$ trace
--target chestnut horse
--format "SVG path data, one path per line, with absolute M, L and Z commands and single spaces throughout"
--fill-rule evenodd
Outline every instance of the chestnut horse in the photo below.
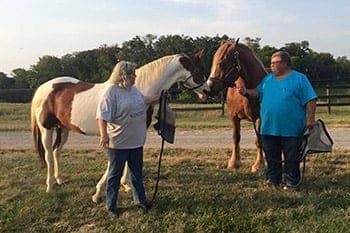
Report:
M 64 183 L 61 176 L 59 166 L 59 160 L 61 151 L 68 138 L 69 131 L 75 132 L 86 135 L 98 135 L 97 121 L 95 116 L 99 97 L 102 90 L 108 85 L 112 85 L 108 80 L 103 83 L 91 83 L 83 82 L 71 77 L 60 77 L 51 80 L 41 85 L 36 91 L 32 100 L 31 109 L 31 126 L 35 147 L 41 160 L 47 167 L 46 192 L 50 192 L 53 188 L 55 181 L 59 185 Z M 164 57 L 147 64 L 136 70 L 137 78 L 134 85 L 146 96 L 151 96 L 160 95 L 161 91 L 169 89 L 174 83 L 179 82 L 186 88 L 195 91 L 200 98 L 205 96 L 203 90 L 207 89 L 206 79 L 202 60 L 203 52 L 201 51 L 192 56 L 183 54 L 178 54 Z M 104 185 L 105 179 L 104 175 L 98 183 Z M 151 118 L 148 113 L 148 117 L 147 123 L 150 124 Z M 148 112 L 153 112 L 153 106 L 151 105 Z M 54 131 L 57 134 L 54 142 Z
M 207 94 L 212 96 L 216 95 L 225 88 L 229 88 L 227 90 L 226 101 L 228 110 L 228 114 L 231 121 L 233 132 L 232 137 L 233 141 L 232 146 L 232 155 L 228 162 L 228 168 L 238 168 L 241 166 L 240 153 L 241 125 L 241 120 L 245 119 L 254 122 L 254 129 L 256 134 L 255 138 L 255 142 L 257 149 L 257 156 L 255 161 L 251 168 L 251 172 L 257 172 L 260 165 L 264 165 L 264 161 L 261 147 L 258 136 L 258 132 L 260 127 L 260 119 L 259 115 L 260 107 L 259 103 L 257 99 L 249 99 L 239 94 L 238 89 L 243 86 L 249 89 L 254 88 L 258 85 L 267 73 L 261 61 L 254 55 L 253 51 L 243 44 L 239 44 L 238 41 L 222 41 L 213 58 L 210 76 L 207 82 L 210 90 Z

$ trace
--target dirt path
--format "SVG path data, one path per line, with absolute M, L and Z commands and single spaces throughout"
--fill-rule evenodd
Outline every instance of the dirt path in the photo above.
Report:
M 213 148 L 217 147 L 222 148 L 230 148 L 232 143 L 231 136 L 231 129 L 209 130 L 184 130 L 176 129 L 175 144 L 170 144 L 166 143 L 165 147 L 172 148 Z M 22 149 L 33 148 L 33 145 L 30 132 L 9 132 L 5 131 L 0 133 L 0 149 Z M 85 136 L 74 133 L 69 136 L 69 138 L 65 148 L 78 149 L 82 148 L 87 149 L 98 149 L 98 136 Z M 334 149 L 350 149 L 350 128 L 331 128 L 329 130 L 334 142 Z M 254 148 L 254 134 L 253 130 L 242 130 L 241 148 Z M 161 139 L 153 129 L 148 134 L 145 148 L 160 148 Z

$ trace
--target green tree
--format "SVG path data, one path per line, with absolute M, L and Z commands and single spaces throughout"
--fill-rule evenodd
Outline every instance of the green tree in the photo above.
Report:
M 0 88 L 4 89 L 13 88 L 15 85 L 15 79 L 13 78 L 9 78 L 5 73 L 1 72 L 0 73 Z
M 252 50 L 256 53 L 260 50 L 260 44 L 261 38 L 257 37 L 255 38 L 245 37 L 244 39 L 244 43 Z
M 96 59 L 98 70 L 98 72 L 101 78 L 100 82 L 107 80 L 109 77 L 116 63 L 118 62 L 117 55 L 120 50 L 120 49 L 117 45 L 110 47 L 106 46 L 108 45 L 104 45 L 99 47 L 99 48 L 96 52 Z
M 29 71 L 24 70 L 26 69 L 21 68 L 17 68 L 12 71 L 12 74 L 15 80 L 15 84 L 16 88 L 32 88 L 33 72 Z
M 153 42 L 152 43 L 151 38 L 149 35 L 146 39 L 142 39 L 140 36 L 136 36 L 131 40 L 123 43 L 121 48 L 117 55 L 118 60 L 125 60 L 130 61 L 135 63 L 139 66 L 141 66 L 147 63 L 152 60 L 153 60 L 154 56 L 154 52 L 152 50 L 151 45 Z
M 350 61 L 346 58 L 348 57 L 343 56 L 341 57 L 336 58 L 335 63 L 336 61 L 335 69 L 337 73 L 336 78 L 337 79 L 345 80 L 349 80 L 350 82 Z
M 44 56 L 40 58 L 39 57 L 39 62 L 35 65 L 31 66 L 31 70 L 36 73 L 35 79 L 33 85 L 34 83 L 34 88 L 45 82 L 59 76 L 63 75 L 63 67 L 60 59 L 54 56 Z
M 69 76 L 71 76 L 83 81 L 96 83 L 97 82 L 101 82 L 102 78 L 99 72 L 98 71 L 99 69 L 97 59 L 97 53 L 98 49 L 93 49 L 95 50 L 89 50 L 80 52 L 72 53 L 74 54 L 67 56 L 63 56 L 64 60 L 63 64 L 65 68 L 65 73 L 69 72 Z
M 203 49 L 205 53 L 204 60 L 204 65 L 206 69 L 206 74 L 209 75 L 213 57 L 220 44 L 221 40 L 227 40 L 231 39 L 228 36 L 224 35 L 220 37 L 221 36 L 216 35 L 215 37 L 210 37 L 206 36 L 202 37 L 198 37 L 195 39 L 193 41 L 195 52 L 199 51 Z
M 194 53 L 195 48 L 194 50 L 193 39 L 191 38 L 186 36 L 174 35 L 169 35 L 165 36 L 161 36 L 155 44 L 155 51 L 159 58 L 160 57 L 168 55 L 177 54 L 183 53 L 190 54 Z
M 261 48 L 261 49 L 257 51 L 257 56 L 262 62 L 265 67 L 265 68 L 269 68 L 270 66 L 271 55 L 278 50 L 276 47 L 272 47 L 268 45 L 266 45 Z
M 332 55 L 328 53 L 320 53 L 312 52 L 301 61 L 301 63 L 305 68 L 306 69 L 301 72 L 305 72 L 311 81 L 316 82 L 328 82 L 332 80 L 336 80 L 336 63 Z
M 280 48 L 280 50 L 284 50 L 288 52 L 291 56 L 296 56 L 300 58 L 303 58 L 313 52 L 309 47 L 309 42 L 307 41 L 303 41 L 299 43 L 295 42 L 290 43 L 286 43 L 284 47 Z

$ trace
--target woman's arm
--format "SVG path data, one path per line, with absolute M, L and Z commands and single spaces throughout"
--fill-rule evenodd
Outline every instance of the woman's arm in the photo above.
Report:
M 259 96 L 259 94 L 256 88 L 252 89 L 247 89 L 243 86 L 244 87 L 240 87 L 238 90 L 240 94 L 248 98 L 258 98 Z
M 109 137 L 107 133 L 107 123 L 106 121 L 102 119 L 98 119 L 97 122 L 98 120 L 98 125 L 100 136 L 100 141 L 99 143 L 100 147 L 107 148 L 109 144 Z
M 160 96 L 145 96 L 145 98 L 146 104 L 150 104 L 159 100 L 160 98 Z
M 149 96 L 145 96 L 145 98 L 146 104 L 150 104 L 154 102 L 159 101 L 159 100 L 161 96 L 161 94 L 159 95 Z M 168 91 L 164 90 L 164 94 L 168 97 L 170 97 L 170 95 Z
M 316 124 L 315 119 L 316 105 L 316 101 L 315 99 L 310 101 L 309 101 L 306 106 L 307 115 L 306 122 L 306 127 L 310 129 L 311 128 Z

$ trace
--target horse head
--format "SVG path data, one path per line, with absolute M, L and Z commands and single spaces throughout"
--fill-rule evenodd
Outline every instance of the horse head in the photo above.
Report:
M 225 40 L 221 41 L 220 45 L 213 57 L 210 75 L 207 81 L 208 86 L 210 91 L 206 93 L 210 96 L 214 96 L 218 94 L 222 90 L 227 87 L 233 87 L 236 80 L 239 78 L 241 69 L 239 57 L 238 45 L 239 39 L 235 41 L 227 41 Z
M 190 90 L 195 92 L 199 98 L 203 100 L 207 98 L 206 92 L 210 91 L 207 85 L 207 78 L 205 74 L 204 61 L 203 62 L 204 53 L 204 52 L 205 51 L 201 50 L 195 54 L 190 56 L 188 55 L 183 54 L 180 59 L 180 62 L 185 69 L 189 72 L 188 76 L 183 79 L 178 81 L 179 86 L 186 90 Z
M 261 61 L 256 57 L 254 53 L 250 48 L 243 44 L 239 44 L 239 38 L 235 41 L 227 41 L 223 40 L 215 53 L 213 57 L 212 65 L 210 75 L 207 84 L 210 90 L 206 92 L 209 96 L 213 96 L 217 95 L 220 91 L 227 87 L 234 87 L 237 80 L 240 76 L 243 80 L 247 88 L 254 88 L 263 78 L 267 73 Z

